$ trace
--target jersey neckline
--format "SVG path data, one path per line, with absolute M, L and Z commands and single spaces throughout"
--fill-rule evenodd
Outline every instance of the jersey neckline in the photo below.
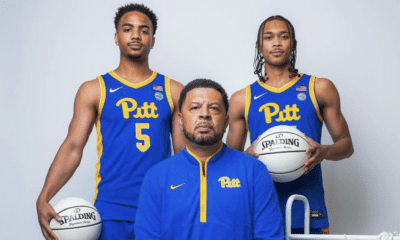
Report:
M 293 86 L 294 84 L 300 80 L 303 75 L 303 73 L 299 73 L 300 76 L 298 76 L 292 80 L 290 82 L 279 88 L 277 88 L 269 86 L 263 82 L 259 79 L 257 81 L 258 84 L 265 89 L 271 92 L 277 93 L 281 93 Z
M 117 75 L 114 71 L 110 70 L 109 73 L 113 78 L 119 81 L 123 84 L 136 89 L 144 86 L 150 83 L 156 78 L 157 74 L 157 72 L 155 71 L 153 71 L 152 75 L 147 79 L 139 83 L 135 84 L 128 81 Z

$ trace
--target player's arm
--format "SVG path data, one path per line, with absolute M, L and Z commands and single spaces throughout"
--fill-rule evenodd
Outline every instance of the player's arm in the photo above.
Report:
M 255 167 L 256 171 L 254 175 L 254 200 L 253 233 L 254 239 L 277 240 L 284 240 L 284 227 L 279 203 L 277 194 L 275 188 L 274 184 L 270 176 L 267 168 L 261 162 Z
M 319 163 L 324 159 L 333 160 L 335 161 L 350 157 L 354 151 L 348 125 L 341 111 L 339 94 L 335 86 L 330 80 L 323 78 L 316 78 L 315 83 L 315 95 L 320 104 L 321 114 L 334 143 L 330 145 L 321 145 L 311 140 L 311 146 L 306 150 L 313 153 L 310 159 L 305 164 L 306 173 L 310 171 Z
M 245 147 L 247 129 L 244 115 L 246 98 L 246 89 L 241 89 L 233 94 L 230 99 L 229 106 L 228 114 L 229 118 L 229 128 L 227 137 L 226 142 L 229 147 L 236 149 L 240 151 L 244 151 L 244 145 Z
M 59 221 L 61 220 L 49 203 L 49 202 L 54 196 L 71 177 L 79 165 L 81 160 L 83 148 L 86 144 L 93 127 L 97 114 L 97 109 L 100 99 L 100 90 L 99 81 L 96 79 L 82 84 L 75 98 L 73 117 L 69 126 L 68 134 L 58 151 L 51 165 L 45 181 L 44 186 L 36 202 L 39 223 L 43 234 L 47 240 L 54 239 L 58 239 L 49 226 L 49 221 L 54 218 Z
M 182 84 L 172 79 L 170 79 L 171 97 L 173 102 L 174 108 L 174 110 L 172 114 L 171 125 L 171 134 L 174 151 L 174 153 L 178 153 L 179 152 L 184 148 L 186 144 L 185 139 L 186 139 L 180 127 L 178 119 L 179 107 L 178 103 L 181 92 L 183 88 Z
M 247 135 L 248 128 L 247 130 L 246 121 L 244 115 L 246 99 L 246 89 L 241 89 L 233 94 L 230 100 L 229 106 L 230 105 L 228 113 L 229 119 L 229 128 L 226 142 L 229 147 L 236 149 L 243 152 L 246 141 Z M 250 147 L 245 151 L 248 154 L 257 157 L 259 156 L 254 151 L 254 145 L 256 141 L 254 141 Z

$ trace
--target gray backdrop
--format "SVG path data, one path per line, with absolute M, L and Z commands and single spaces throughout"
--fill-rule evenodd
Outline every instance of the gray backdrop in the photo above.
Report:
M 399 151 L 400 137 L 398 95 L 399 90 L 400 18 L 400 1 L 393 0 L 379 1 L 214 1 L 210 0 L 194 1 L 149 1 L 143 2 L 155 11 L 159 18 L 159 28 L 156 35 L 156 44 L 150 55 L 150 67 L 185 84 L 195 78 L 204 77 L 219 81 L 230 95 L 256 80 L 252 67 L 257 30 L 260 23 L 270 15 L 280 14 L 288 18 L 294 25 L 298 42 L 297 68 L 302 72 L 328 78 L 334 82 L 340 93 L 343 113 L 349 125 L 356 153 L 349 159 L 339 162 L 323 161 L 322 166 L 331 230 L 335 234 L 377 234 L 383 231 L 400 231 L 399 217 L 400 209 L 398 202 L 400 197 Z M 65 138 L 72 115 L 75 94 L 82 83 L 117 67 L 119 62 L 119 52 L 113 40 L 114 32 L 113 18 L 117 8 L 128 2 L 124 1 L 66 1 L 20 1 L 0 1 L 0 183 L 0 239 L 42 239 L 36 215 L 35 202 L 44 182 L 49 167 L 59 147 Z M 81 164 L 73 177 L 50 203 L 54 204 L 65 197 L 76 196 L 93 200 L 95 184 L 96 139 L 94 130 L 85 149 Z M 324 127 L 322 142 L 329 145 L 332 140 Z

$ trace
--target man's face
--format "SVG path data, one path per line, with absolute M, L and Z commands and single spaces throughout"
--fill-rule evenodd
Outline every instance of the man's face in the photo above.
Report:
M 153 30 L 152 24 L 150 20 L 145 14 L 138 12 L 134 11 L 125 13 L 121 18 L 118 24 L 118 30 L 115 34 L 115 43 L 120 47 L 121 54 L 133 60 L 139 61 L 143 59 L 147 59 L 150 51 L 154 44 L 155 40 L 152 34 Z
M 223 101 L 222 95 L 216 90 L 212 88 L 197 88 L 191 90 L 187 93 L 186 98 L 182 105 L 181 113 L 179 113 L 179 119 L 181 127 L 187 139 L 192 142 L 199 145 L 208 146 L 216 144 L 221 140 L 228 124 L 228 118 Z
M 264 57 L 266 63 L 275 66 L 280 66 L 284 65 L 288 62 L 290 58 L 291 48 L 290 43 L 291 41 L 288 29 L 285 22 L 280 20 L 273 20 L 265 23 L 264 30 L 260 38 L 260 43 L 262 40 L 262 48 L 260 50 Z

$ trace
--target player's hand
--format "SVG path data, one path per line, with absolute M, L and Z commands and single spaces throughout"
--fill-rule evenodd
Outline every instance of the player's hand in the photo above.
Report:
M 58 240 L 58 238 L 54 232 L 52 230 L 49 224 L 50 220 L 54 217 L 58 222 L 62 221 L 61 217 L 57 214 L 51 205 L 45 201 L 40 201 L 38 200 L 36 206 L 37 204 L 37 208 L 38 218 L 42 233 L 46 240 Z
M 245 153 L 251 156 L 258 158 L 259 156 L 259 154 L 255 152 L 255 146 L 260 136 L 258 136 L 258 138 L 254 141 L 253 142 L 245 151 L 244 153 Z
M 304 166 L 305 172 L 305 174 L 309 173 L 316 165 L 322 162 L 325 158 L 327 150 L 327 146 L 319 144 L 312 139 L 307 136 L 306 136 L 308 143 L 309 141 L 310 146 L 306 149 L 306 153 L 309 154 L 311 154 L 310 158 L 305 162 L 305 168 Z

